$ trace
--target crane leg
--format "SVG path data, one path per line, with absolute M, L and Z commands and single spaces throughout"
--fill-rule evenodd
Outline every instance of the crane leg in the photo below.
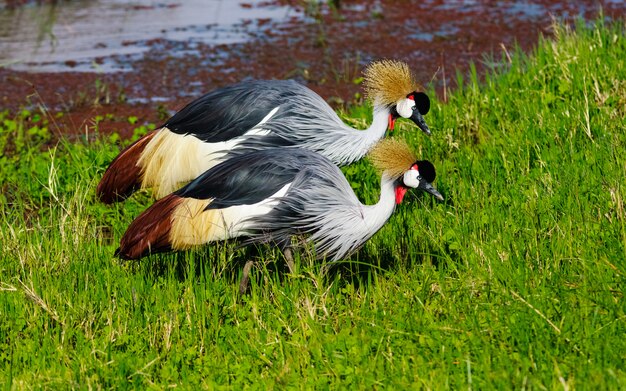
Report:
M 293 258 L 293 254 L 291 249 L 292 248 L 288 246 L 283 249 L 283 252 L 284 256 L 288 267 L 291 274 L 295 274 L 295 266 Z
M 249 280 L 249 275 L 254 262 L 250 260 L 246 262 L 243 269 L 242 276 L 239 287 L 239 291 L 241 295 L 245 294 L 248 290 Z
M 242 277 L 240 281 L 239 287 L 239 291 L 242 295 L 248 292 L 250 273 L 251 269 L 255 262 L 249 259 L 244 266 L 242 273 Z M 295 264 L 293 258 L 293 253 L 291 248 L 289 245 L 285 245 L 282 249 L 282 251 L 290 273 L 293 274 L 295 273 Z

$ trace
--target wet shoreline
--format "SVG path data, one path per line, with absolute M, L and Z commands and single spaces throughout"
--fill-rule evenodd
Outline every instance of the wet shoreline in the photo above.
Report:
M 124 41 L 126 47 L 141 48 L 141 53 L 111 53 L 111 47 L 102 48 L 107 55 L 97 55 L 87 63 L 65 58 L 48 67 L 54 71 L 5 66 L 0 68 L 0 108 L 12 110 L 24 107 L 37 109 L 45 106 L 52 113 L 61 112 L 55 131 L 63 134 L 80 133 L 94 128 L 93 117 L 109 114 L 98 125 L 98 131 L 104 133 L 117 132 L 125 138 L 133 133 L 127 121 L 128 116 L 138 117 L 138 123 L 160 123 L 172 112 L 206 91 L 242 80 L 265 78 L 292 78 L 306 84 L 337 107 L 361 100 L 359 80 L 363 66 L 369 61 L 380 58 L 393 58 L 407 61 L 423 85 L 435 88 L 441 97 L 445 86 L 453 89 L 457 70 L 466 75 L 470 63 L 476 64 L 479 74 L 485 71 L 485 57 L 492 55 L 499 61 L 504 50 L 511 51 L 517 46 L 526 51 L 530 51 L 540 35 L 550 36 L 553 18 L 570 22 L 579 17 L 594 21 L 601 5 L 606 19 L 624 19 L 626 5 L 612 1 L 590 2 L 539 1 L 529 2 L 480 1 L 340 1 L 340 9 L 328 4 L 304 6 L 304 1 L 244 2 L 240 11 L 260 15 L 268 9 L 281 11 L 281 18 L 266 17 L 233 19 L 232 28 L 246 39 L 212 44 L 195 24 L 175 28 L 133 41 Z M 170 12 L 182 3 L 163 3 L 160 10 Z M 171 39 L 175 31 L 183 39 Z M 136 13 L 155 11 L 138 9 Z M 93 70 L 83 68 L 93 65 Z

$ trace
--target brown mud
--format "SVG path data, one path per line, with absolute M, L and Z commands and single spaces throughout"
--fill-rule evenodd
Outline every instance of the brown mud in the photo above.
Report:
M 109 53 L 105 56 L 95 56 L 91 61 L 104 67 L 86 72 L 80 63 L 71 59 L 50 63 L 50 70 L 42 70 L 31 64 L 8 65 L 0 67 L 0 109 L 16 110 L 22 107 L 38 110 L 45 107 L 52 115 L 59 113 L 54 130 L 60 134 L 78 134 L 95 129 L 95 117 L 109 114 L 97 124 L 100 133 L 118 132 L 123 138 L 131 136 L 133 126 L 129 125 L 128 116 L 138 117 L 137 124 L 150 123 L 158 124 L 194 98 L 214 88 L 243 80 L 257 78 L 293 78 L 304 83 L 338 107 L 360 101 L 359 77 L 364 66 L 373 59 L 392 58 L 407 61 L 423 84 L 434 87 L 440 96 L 444 97 L 444 87 L 453 88 L 456 70 L 466 74 L 470 63 L 475 63 L 480 74 L 487 68 L 486 55 L 501 60 L 503 52 L 514 50 L 516 45 L 526 51 L 530 51 L 541 35 L 550 36 L 553 19 L 571 22 L 580 17 L 590 21 L 597 18 L 601 7 L 605 19 L 624 19 L 626 5 L 618 1 L 543 1 L 397 0 L 364 1 L 360 0 L 344 0 L 326 3 L 298 0 L 275 0 L 241 4 L 242 9 L 261 9 L 265 7 L 287 7 L 292 11 L 279 20 L 268 18 L 248 18 L 236 23 L 236 30 L 248 38 L 239 42 L 213 44 L 204 40 L 177 40 L 160 37 L 123 42 L 122 46 L 142 46 L 141 54 Z M 14 8 L 40 6 L 13 0 L 2 13 Z M 185 3 L 171 3 L 167 7 L 177 7 Z M 177 27 L 179 33 L 185 33 L 185 27 Z

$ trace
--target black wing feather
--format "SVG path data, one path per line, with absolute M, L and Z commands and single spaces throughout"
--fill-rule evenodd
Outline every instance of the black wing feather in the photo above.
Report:
M 182 197 L 201 199 L 214 199 L 206 209 L 218 209 L 232 206 L 254 204 L 268 198 L 289 183 L 293 182 L 298 173 L 315 160 L 325 158 L 313 152 L 299 149 L 283 149 L 278 148 L 258 151 L 234 157 L 215 166 L 175 193 Z
M 204 142 L 220 142 L 241 136 L 257 124 L 272 110 L 297 96 L 299 90 L 306 87 L 292 80 L 257 80 L 239 83 L 214 90 L 191 102 L 167 121 L 164 126 L 173 132 L 179 134 L 191 134 Z

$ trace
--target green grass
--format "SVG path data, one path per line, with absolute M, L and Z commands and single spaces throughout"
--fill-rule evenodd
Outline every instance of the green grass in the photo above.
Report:
M 50 141 L 46 116 L 25 112 L 17 116 L 0 114 L 0 185 L 3 189 L 0 207 L 0 381 L 4 389 L 43 388 L 264 388 L 601 389 L 626 388 L 626 305 L 624 300 L 626 233 L 624 202 L 626 187 L 626 42 L 623 25 L 576 26 L 575 32 L 558 26 L 554 40 L 541 40 L 533 54 L 510 53 L 480 82 L 473 71 L 445 103 L 435 101 L 427 119 L 434 133 L 429 139 L 404 123 L 394 136 L 406 138 L 439 168 L 436 185 L 447 199 L 442 204 L 425 195 L 409 195 L 388 224 L 351 259 L 325 272 L 322 263 L 312 262 L 308 250 L 300 251 L 298 274 L 284 275 L 282 264 L 269 262 L 253 271 L 251 295 L 240 297 L 237 293 L 242 264 L 255 255 L 269 261 L 280 259 L 275 248 L 239 249 L 232 244 L 221 244 L 186 253 L 156 256 L 136 263 L 122 263 L 111 256 L 125 228 L 150 202 L 145 193 L 112 208 L 96 203 L 94 193 L 96 182 L 120 147 L 106 140 L 89 143 L 64 141 L 42 152 L 41 146 Z M 345 170 L 363 201 L 373 202 L 378 195 L 378 179 L 365 161 Z M 364 124 L 367 110 L 356 107 L 348 120 Z

